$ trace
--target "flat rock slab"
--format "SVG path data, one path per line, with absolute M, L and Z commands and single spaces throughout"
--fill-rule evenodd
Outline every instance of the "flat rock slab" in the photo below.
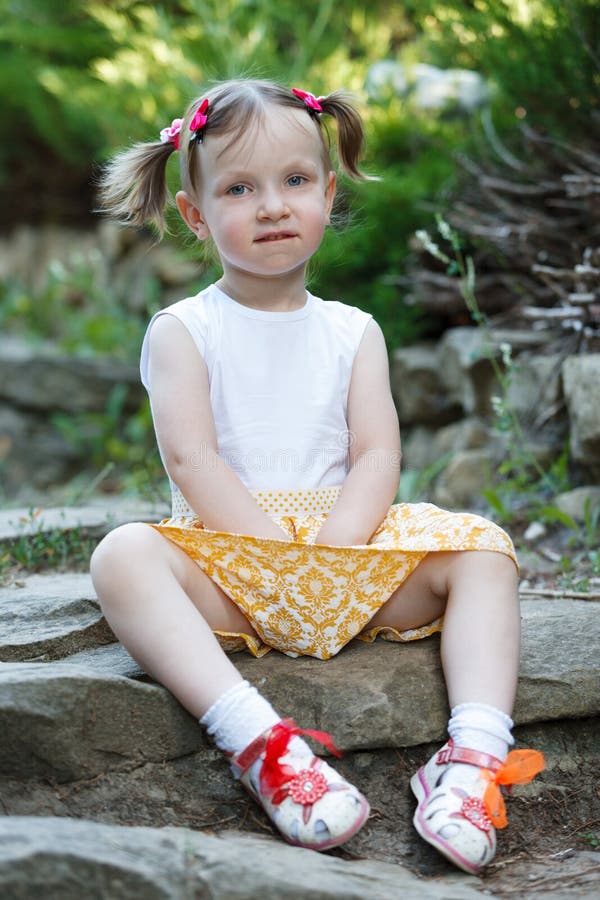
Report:
M 58 663 L 0 663 L 0 772 L 33 776 L 52 775 L 59 780 L 90 776 L 107 769 L 130 768 L 149 760 L 171 759 L 197 750 L 204 740 L 203 731 L 171 694 L 159 685 L 143 683 L 116 675 L 98 675 L 92 668 Z
M 96 674 L 112 676 L 117 675 L 133 679 L 142 679 L 155 684 L 127 651 L 121 643 L 112 643 L 90 649 L 85 649 L 61 660 L 64 665 L 82 666 L 91 670 Z
M 128 502 L 109 506 L 105 504 L 75 507 L 31 508 L 17 508 L 0 511 L 0 544 L 15 540 L 21 537 L 58 530 L 69 531 L 84 529 L 89 537 L 100 538 L 119 525 L 128 522 L 138 521 L 157 522 L 171 514 L 167 506 L 138 502 Z
M 520 724 L 553 719 L 600 715 L 600 606 L 593 602 L 569 600 L 527 600 L 522 603 L 522 643 L 520 676 L 514 718 Z
M 0 663 L 0 771 L 26 776 L 51 774 L 60 780 L 70 780 L 114 768 L 127 768 L 147 760 L 172 759 L 205 746 L 201 728 L 165 688 L 152 682 L 119 644 L 82 651 L 67 660 L 44 663 Z M 401 645 L 381 641 L 372 646 L 356 642 L 327 662 L 305 657 L 293 660 L 273 651 L 259 661 L 242 652 L 233 658 L 241 673 L 259 687 L 281 713 L 293 716 L 301 725 L 333 732 L 342 751 L 408 747 L 439 740 L 444 736 L 449 711 L 439 658 L 438 637 Z M 523 606 L 523 646 L 521 675 L 514 718 L 517 724 L 596 715 L 600 712 L 600 624 L 597 606 L 581 601 L 524 601 Z
M 249 659 L 246 655 L 235 661 L 241 672 L 266 694 L 275 706 L 327 730 L 334 730 L 342 749 L 362 749 L 411 746 L 443 738 L 449 713 L 439 655 L 439 637 L 403 644 L 381 642 L 370 646 L 356 642 L 327 662 L 306 658 L 289 661 L 279 654 L 271 653 L 261 660 Z M 522 649 L 520 674 L 514 718 L 517 724 L 576 717 L 593 716 L 600 714 L 600 611 L 597 605 L 582 601 L 560 600 L 529 600 L 522 603 Z
M 208 835 L 182 828 L 167 827 L 162 829 L 106 825 L 66 818 L 8 817 L 0 818 L 0 895 L 23 900 L 82 900 L 103 900 L 109 896 L 112 900 L 226 900 L 281 900 L 287 898 L 310 900 L 391 900 L 421 900 L 424 896 L 433 900 L 465 900 L 484 896 L 480 880 L 457 872 L 435 879 L 422 879 L 400 866 L 377 861 L 350 861 L 289 846 L 280 841 L 230 832 L 223 836 Z
M 0 587 L 0 661 L 21 661 L 26 660 L 47 661 L 74 654 L 83 649 L 111 643 L 116 639 L 102 613 L 89 575 L 82 573 L 33 575 L 8 587 Z
M 61 409 L 69 412 L 102 411 L 105 407 L 107 394 L 116 383 L 127 384 L 126 406 L 127 410 L 136 410 L 143 396 L 136 365 L 112 358 L 82 358 L 64 354 L 49 342 L 33 345 L 16 336 L 1 336 L 0 341 L 0 397 L 18 408 L 43 411 Z

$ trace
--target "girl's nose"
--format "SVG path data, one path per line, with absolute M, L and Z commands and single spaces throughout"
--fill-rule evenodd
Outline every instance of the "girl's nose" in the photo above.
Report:
M 261 196 L 257 214 L 260 219 L 264 219 L 277 220 L 289 215 L 289 209 L 280 191 L 275 189 L 264 190 Z

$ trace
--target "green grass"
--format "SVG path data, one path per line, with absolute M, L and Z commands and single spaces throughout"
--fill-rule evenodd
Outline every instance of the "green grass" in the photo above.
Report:
M 85 527 L 57 528 L 49 530 L 41 530 L 32 534 L 23 534 L 0 544 L 0 584 L 5 583 L 22 572 L 35 573 L 40 571 L 73 569 L 84 570 L 88 568 L 90 556 L 98 542 L 97 538 L 91 536 Z M 33 523 L 40 512 L 31 508 L 23 525 Z

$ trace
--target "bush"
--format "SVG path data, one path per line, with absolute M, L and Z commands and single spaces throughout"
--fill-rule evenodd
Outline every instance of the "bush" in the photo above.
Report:
M 478 0 L 472 3 L 426 0 L 406 1 L 403 7 L 419 33 L 418 46 L 430 62 L 445 67 L 463 67 L 483 73 L 496 88 L 495 112 L 502 130 L 511 127 L 515 116 L 528 119 L 536 129 L 543 128 L 551 134 L 574 139 L 589 132 L 590 116 L 597 118 L 600 111 L 599 98 L 600 21 L 596 0 Z

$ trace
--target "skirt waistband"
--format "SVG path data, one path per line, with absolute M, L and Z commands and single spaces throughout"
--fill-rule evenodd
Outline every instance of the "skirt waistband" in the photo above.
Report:
M 250 492 L 258 504 L 268 515 L 276 517 L 283 516 L 322 515 L 330 512 L 338 498 L 341 491 L 341 486 L 310 489 L 263 489 Z M 172 492 L 172 517 L 196 515 L 180 491 L 175 488 Z

